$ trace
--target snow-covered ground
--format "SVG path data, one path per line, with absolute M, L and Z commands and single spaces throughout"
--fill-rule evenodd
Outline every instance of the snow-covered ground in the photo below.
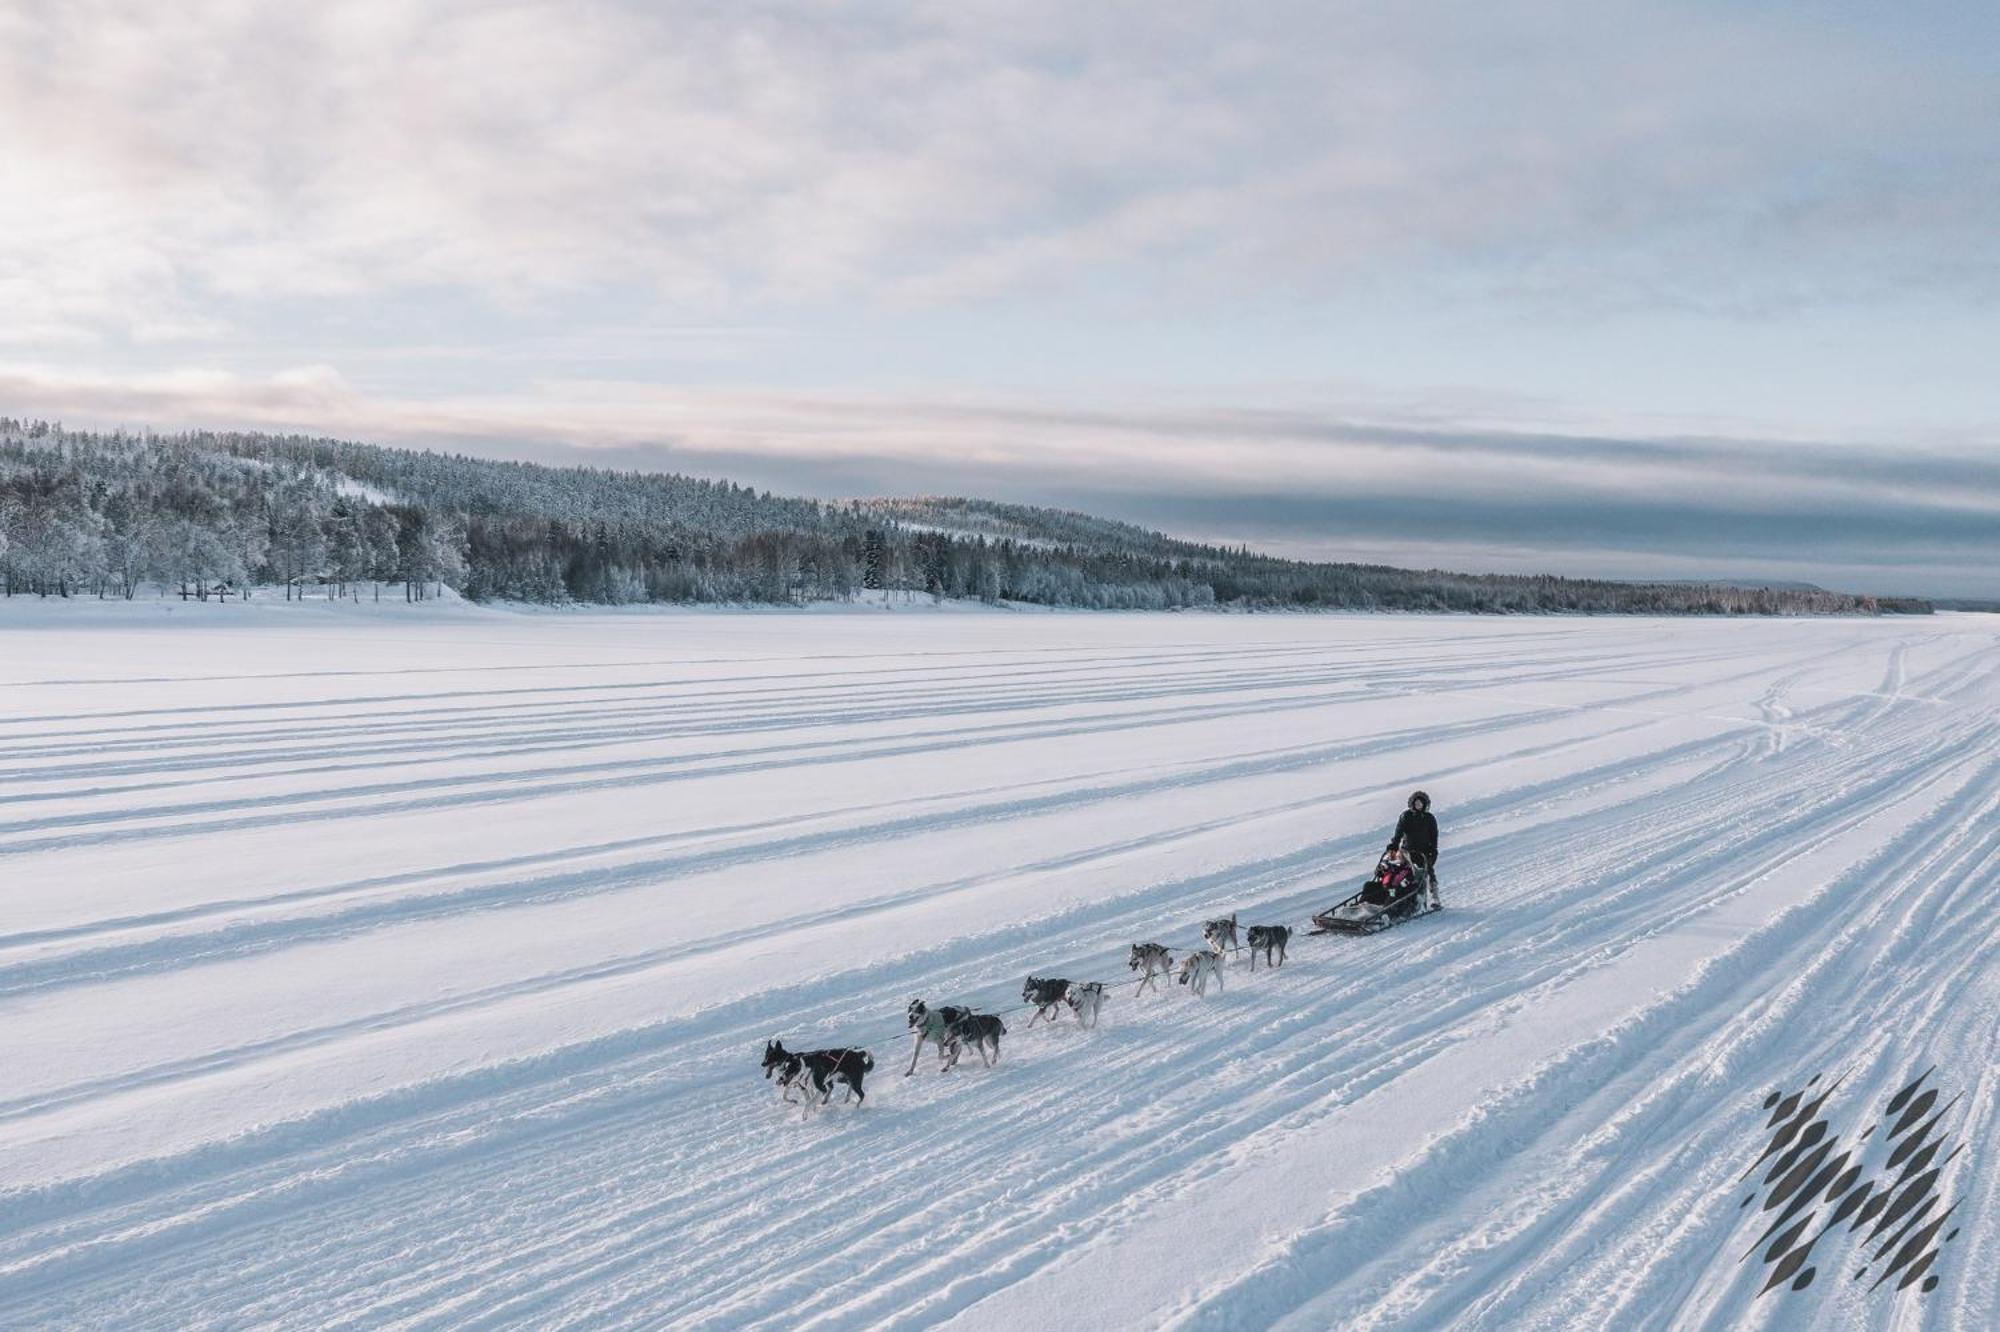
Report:
M 1477 1327 L 2000 1327 L 2000 816 L 2000 620 L 1683 621 L 1182 615 L 519 615 L 460 608 L 251 607 L 0 614 L 0 1327 Z M 1897 1087 L 1930 1066 L 1952 1106 L 1938 1132 L 1964 1145 L 1937 1185 L 1957 1224 L 1929 1294 L 1856 1283 L 1857 1240 L 1823 1240 L 1816 1284 L 1760 1297 L 1763 1211 L 1740 1208 L 1773 1091 L 1844 1078 L 1826 1114 L 1853 1140 Z M 1373 938 L 1301 938 L 1282 972 L 1229 970 L 1220 995 L 1114 993 L 1095 1032 L 1011 1019 L 1000 1066 L 902 1077 L 909 998 L 1011 1007 L 1027 972 L 1122 982 L 1128 943 L 1188 944 L 1205 916 L 1299 924 L 1371 865 L 1409 788 L 1424 785 L 1443 819 L 1445 912 Z M 874 1047 L 868 1104 L 803 1118 L 758 1077 L 763 1040 Z

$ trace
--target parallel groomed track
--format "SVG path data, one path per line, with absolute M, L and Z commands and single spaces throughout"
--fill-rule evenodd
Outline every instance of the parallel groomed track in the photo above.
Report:
M 1176 616 L 340 616 L 244 609 L 241 624 L 46 615 L 0 633 L 0 1326 L 15 1327 L 1248 1327 L 2000 1326 L 2000 621 L 1767 622 Z M 1820 1286 L 1761 1299 L 1735 1181 L 1757 1152 L 1763 1094 L 1825 1072 L 1856 1119 L 1930 1064 L 1959 1100 L 1950 1129 L 1967 1144 L 1944 1183 L 1966 1219 L 1931 1294 L 1866 1294 L 1834 1260 Z M 1096 1032 L 1011 1025 L 999 1067 L 903 1077 L 907 1000 L 1012 1006 L 1027 972 L 1120 982 L 1131 941 L 1189 942 L 1207 915 L 1295 924 L 1351 889 L 1414 784 L 1432 791 L 1445 827 L 1444 912 L 1372 938 L 1297 938 L 1282 972 L 1229 970 L 1220 996 L 1115 994 Z M 868 1105 L 801 1118 L 756 1074 L 767 1036 L 877 1048 Z

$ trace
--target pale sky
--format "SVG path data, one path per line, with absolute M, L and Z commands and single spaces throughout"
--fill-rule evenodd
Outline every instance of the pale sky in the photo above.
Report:
M 684 470 L 802 494 L 963 493 L 1079 506 L 1195 536 L 1320 557 L 1622 576 L 1802 578 L 1862 590 L 2000 596 L 2000 7 L 1974 3 L 1626 3 L 982 4 L 249 3 L 0 0 L 0 412 L 85 426 L 279 428 L 511 456 Z

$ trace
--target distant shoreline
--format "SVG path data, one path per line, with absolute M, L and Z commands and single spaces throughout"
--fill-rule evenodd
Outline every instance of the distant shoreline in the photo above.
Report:
M 650 602 L 619 604 L 583 602 L 471 601 L 450 590 L 410 603 L 396 585 L 385 584 L 379 601 L 365 591 L 360 597 L 286 597 L 283 585 L 255 585 L 247 602 L 234 593 L 228 600 L 183 598 L 172 590 L 144 589 L 135 597 L 20 593 L 0 597 L 0 630 L 36 622 L 59 623 L 98 617 L 124 623 L 136 617 L 172 615 L 180 620 L 275 622 L 278 617 L 309 617 L 323 623 L 346 617 L 377 623 L 388 621 L 446 623 L 498 617 L 796 616 L 868 619 L 882 617 L 1195 615 L 1205 617 L 1294 616 L 1505 619 L 1512 618 L 1711 620 L 1873 620 L 1907 615 L 1906 611 L 1787 613 L 1687 610 L 1468 610 L 1383 607 L 1314 607 L 1215 605 L 1197 608 L 1099 608 L 957 598 L 936 600 L 926 593 L 858 594 L 851 599 L 782 604 L 755 602 Z M 1980 607 L 1938 607 L 1942 613 L 1979 613 Z

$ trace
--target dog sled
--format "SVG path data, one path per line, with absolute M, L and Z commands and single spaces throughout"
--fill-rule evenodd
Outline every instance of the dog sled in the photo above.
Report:
M 1351 896 L 1332 907 L 1313 916 L 1313 934 L 1371 934 L 1440 909 L 1436 893 L 1434 872 L 1428 868 L 1411 871 L 1406 885 L 1393 891 L 1384 885 L 1383 874 L 1391 865 L 1386 854 L 1377 864 L 1375 873 Z

